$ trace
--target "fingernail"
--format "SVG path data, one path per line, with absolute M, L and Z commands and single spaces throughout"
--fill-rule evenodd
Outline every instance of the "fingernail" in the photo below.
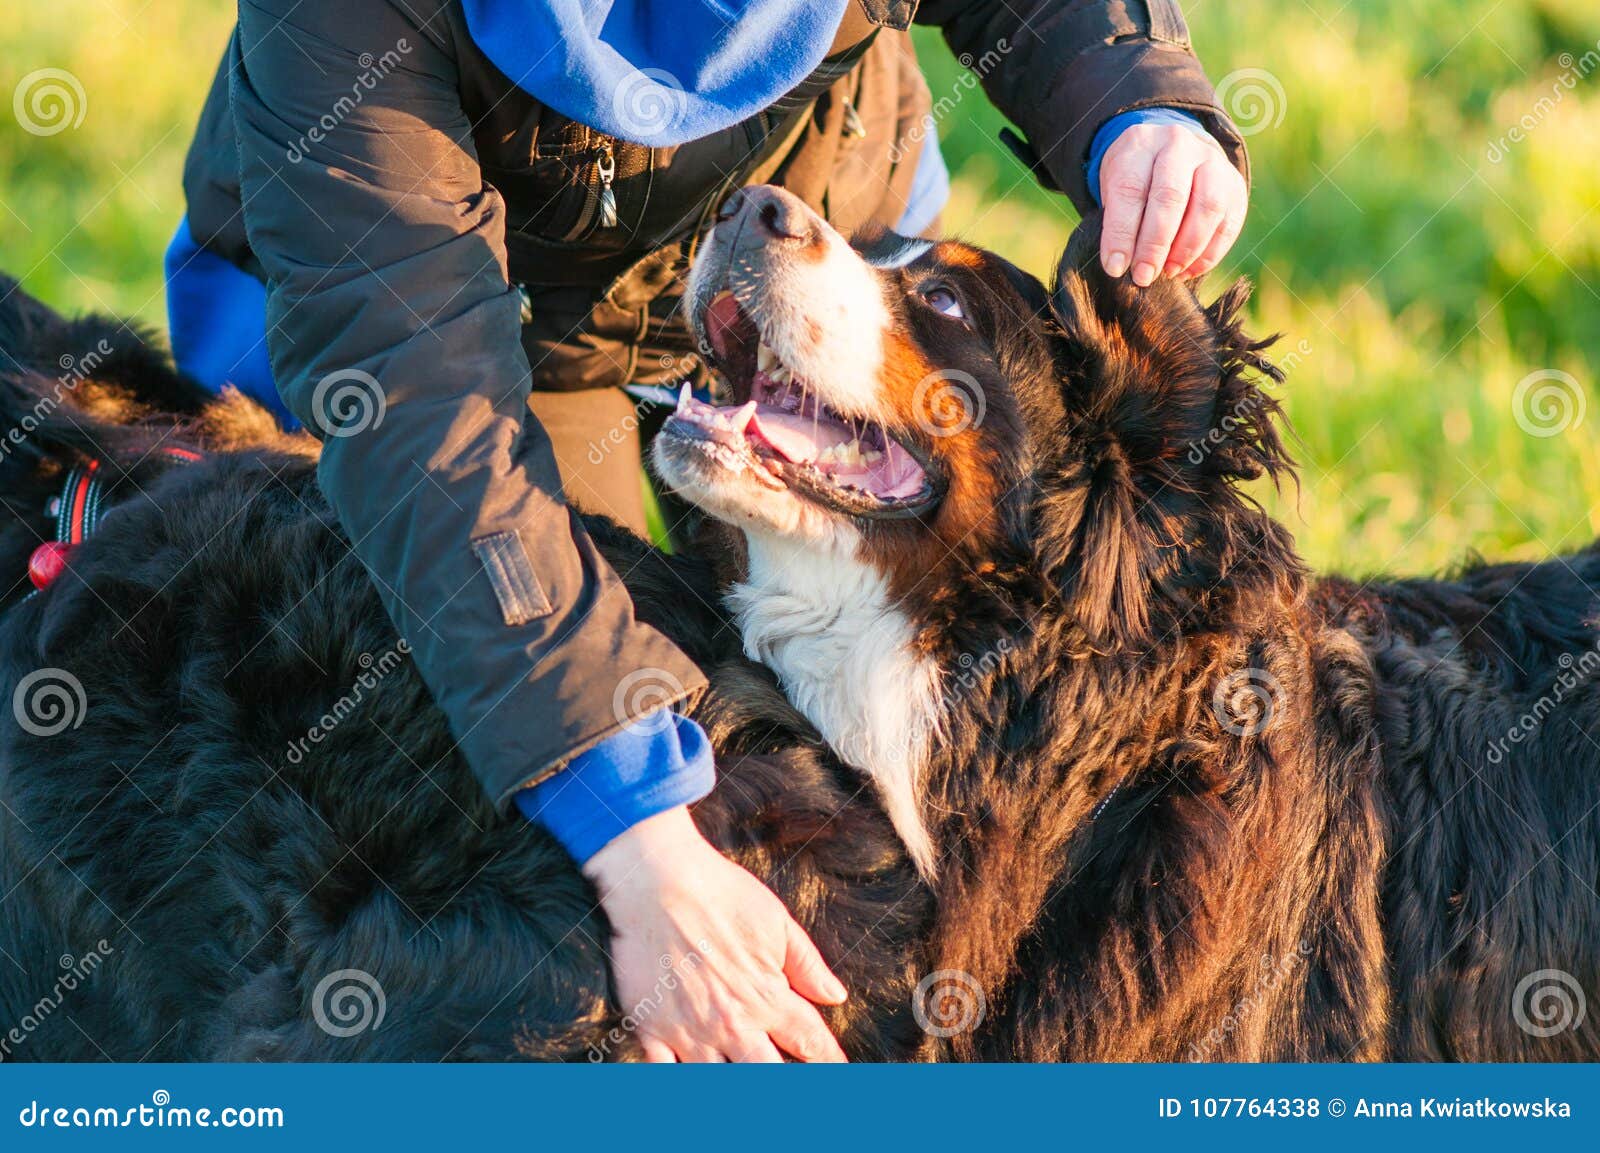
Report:
M 1104 266 L 1108 275 L 1113 278 L 1119 278 L 1128 268 L 1128 256 L 1121 252 L 1113 252 L 1106 258 Z
M 1142 261 L 1133 267 L 1132 278 L 1135 284 L 1141 287 L 1147 287 L 1153 282 L 1157 274 L 1155 266 L 1147 261 Z
M 842 1003 L 848 999 L 848 991 L 842 982 L 836 977 L 831 977 L 830 982 L 830 993 L 835 1002 Z
M 1175 261 L 1169 261 L 1166 265 L 1162 274 L 1171 277 L 1175 276 L 1183 271 L 1183 266 Z

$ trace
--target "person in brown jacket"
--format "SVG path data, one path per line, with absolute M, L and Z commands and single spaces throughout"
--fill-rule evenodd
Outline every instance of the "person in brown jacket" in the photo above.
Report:
M 710 789 L 714 767 L 705 733 L 677 712 L 704 687 L 702 673 L 663 636 L 635 619 L 626 591 L 587 537 L 573 505 L 643 528 L 642 440 L 650 415 L 626 390 L 709 380 L 676 305 L 689 247 L 730 193 L 750 182 L 780 183 L 845 233 L 872 223 L 915 235 L 933 225 L 947 190 L 931 102 L 907 29 L 912 20 L 935 25 L 1022 134 L 1004 134 L 1021 161 L 1085 212 L 1104 200 L 1104 267 L 1139 283 L 1213 267 L 1240 233 L 1248 200 L 1246 151 L 1193 54 L 1174 0 L 374 0 L 240 0 L 238 23 L 205 106 L 184 175 L 189 211 L 167 256 L 173 345 L 181 366 L 207 385 L 234 384 L 323 439 L 319 480 L 471 766 L 495 803 L 519 809 L 563 843 L 596 884 L 615 934 L 610 956 L 620 1005 L 649 997 L 661 957 L 699 957 L 639 1029 L 647 1054 L 658 1060 L 841 1059 L 815 1005 L 847 994 L 778 899 L 699 837 L 685 807 Z

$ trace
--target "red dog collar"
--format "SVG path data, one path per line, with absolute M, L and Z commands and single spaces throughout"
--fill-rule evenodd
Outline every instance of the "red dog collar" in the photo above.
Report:
M 55 517 L 55 540 L 43 543 L 34 550 L 28 563 L 28 576 L 37 591 L 46 588 L 66 570 L 71 554 L 98 525 L 102 517 L 105 486 L 99 475 L 102 461 L 92 458 L 69 471 L 60 495 L 52 499 L 46 513 Z M 159 450 L 162 455 L 178 463 L 193 463 L 202 459 L 200 454 L 187 449 L 170 447 Z

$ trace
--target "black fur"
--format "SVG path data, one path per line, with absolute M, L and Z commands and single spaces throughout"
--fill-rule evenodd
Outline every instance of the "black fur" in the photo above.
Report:
M 1487 751 L 1600 641 L 1600 552 L 1533 565 L 1477 567 L 1445 582 L 1311 581 L 1284 530 L 1237 491 L 1243 478 L 1292 475 L 1263 382 L 1276 374 L 1238 324 L 1242 288 L 1203 311 L 1185 286 L 1164 282 L 1143 293 L 1098 275 L 1089 230 L 1068 251 L 1047 320 L 990 333 L 1009 389 L 984 454 L 1005 498 L 927 599 L 953 606 L 933 643 L 940 653 L 997 653 L 951 702 L 950 736 L 929 771 L 927 805 L 947 860 L 934 889 L 918 880 L 869 790 L 827 751 L 715 607 L 726 544 L 669 558 L 601 521 L 589 524 L 640 607 L 712 675 L 699 715 L 719 749 L 720 785 L 695 813 L 708 837 L 779 892 L 853 993 L 830 1017 L 853 1059 L 1561 1059 L 1600 1055 L 1594 1018 L 1541 1037 L 1519 1025 L 1513 998 L 1529 973 L 1557 968 L 1590 993 L 1600 988 L 1600 688 L 1586 672 L 1497 763 Z M 314 446 L 273 432 L 245 401 L 208 405 L 141 343 L 101 321 L 67 325 L 13 290 L 0 308 L 0 346 L 25 366 L 0 373 L 0 413 L 14 426 L 56 390 L 56 358 L 114 337 L 118 348 L 0 459 L 0 566 L 20 576 L 64 465 L 88 452 L 108 460 L 120 503 L 56 587 L 26 602 L 14 586 L 0 618 L 0 693 L 43 668 L 69 671 L 83 686 L 81 722 L 51 737 L 0 724 L 0 1027 L 34 1020 L 4 1059 L 630 1059 L 638 1050 L 607 989 L 606 927 L 589 886 L 548 836 L 487 807 L 409 661 L 389 662 L 396 636 L 314 484 Z M 319 983 L 348 968 L 374 976 L 386 998 L 384 1023 L 344 1038 L 317 1024 Z M 306 756 L 290 751 L 374 667 L 388 670 Z M 1271 679 L 1267 723 L 1217 686 L 1250 669 Z M 106 942 L 95 974 L 56 999 L 61 957 L 81 958 Z M 175 469 L 148 452 L 173 440 L 208 450 L 204 464 Z M 940 995 L 937 971 L 984 998 L 981 1014 Z M 1045 296 L 1017 296 L 1030 317 Z

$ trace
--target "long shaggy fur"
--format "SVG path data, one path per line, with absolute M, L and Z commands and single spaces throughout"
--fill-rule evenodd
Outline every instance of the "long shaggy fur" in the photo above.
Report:
M 589 524 L 648 620 L 674 638 L 712 677 L 698 715 L 719 750 L 719 786 L 694 814 L 711 840 L 778 891 L 853 993 L 830 1018 L 854 1059 L 1121 1060 L 1567 1059 L 1600 1055 L 1595 1018 L 1544 1031 L 1529 976 L 1557 969 L 1582 990 L 1600 991 L 1600 597 L 1600 551 L 1534 565 L 1478 566 L 1445 581 L 1312 580 L 1283 530 L 1237 489 L 1242 479 L 1291 477 L 1263 348 L 1239 329 L 1242 286 L 1203 310 L 1187 287 L 1165 281 L 1143 293 L 1099 276 L 1088 229 L 1070 247 L 1045 315 L 997 348 L 1021 414 L 993 453 L 1005 505 L 947 569 L 938 603 L 959 606 L 928 647 L 963 678 L 946 693 L 947 728 L 923 785 L 945 858 L 933 887 L 921 881 L 869 790 L 831 754 L 715 606 L 739 559 L 715 533 L 688 555 L 664 556 L 602 521 Z M 5 1059 L 630 1059 L 636 1036 L 608 991 L 605 924 L 592 891 L 553 840 L 486 805 L 409 660 L 389 661 L 398 639 L 314 482 L 315 449 L 237 398 L 210 404 L 123 328 L 56 318 L 12 288 L 0 310 L 0 398 L 5 425 L 30 428 L 0 458 L 0 571 L 16 577 L 0 614 L 0 695 L 40 670 L 66 670 L 84 689 L 77 724 L 47 737 L 0 717 L 0 1028 L 29 1021 Z M 29 600 L 21 576 L 64 468 L 90 452 L 107 462 L 117 507 L 56 586 Z M 385 996 L 383 1024 L 342 1037 L 327 1029 L 329 982 L 348 969 L 371 975 Z M 81 957 L 106 943 L 94 976 L 56 999 L 62 956 Z M 87 381 L 65 388 L 52 365 L 111 339 Z M 207 450 L 203 463 L 175 469 L 150 450 L 174 441 Z M 374 667 L 386 670 L 331 727 L 322 720 Z M 1495 756 L 1496 743 L 1536 712 L 1539 722 Z M 324 733 L 309 754 L 291 752 L 311 729 Z

